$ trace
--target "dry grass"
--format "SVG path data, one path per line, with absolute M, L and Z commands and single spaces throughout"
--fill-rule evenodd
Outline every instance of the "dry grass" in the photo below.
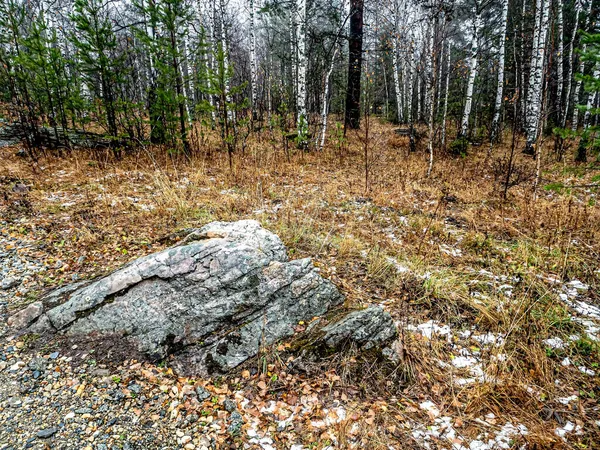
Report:
M 592 449 L 598 442 L 597 378 L 581 374 L 575 367 L 563 368 L 559 362 L 566 356 L 596 368 L 600 361 L 598 344 L 582 340 L 559 352 L 551 351 L 542 344 L 545 338 L 581 332 L 549 284 L 538 277 L 552 275 L 565 280 L 576 278 L 591 285 L 595 294 L 600 283 L 598 270 L 600 209 L 595 204 L 595 189 L 542 190 L 537 202 L 532 202 L 531 181 L 511 188 L 508 201 L 501 200 L 502 187 L 493 163 L 484 165 L 484 155 L 475 153 L 461 160 L 438 155 L 431 178 L 427 178 L 425 153 L 408 154 L 406 139 L 396 136 L 388 124 L 371 123 L 367 183 L 361 136 L 350 134 L 344 155 L 333 145 L 321 153 L 292 152 L 289 161 L 281 149 L 280 138 L 267 132 L 249 140 L 245 155 L 236 155 L 233 172 L 229 170 L 226 154 L 218 151 L 217 137 L 210 136 L 192 160 L 168 156 L 163 149 L 144 149 L 119 161 L 97 161 L 97 155 L 80 151 L 64 159 L 45 157 L 36 165 L 16 157 L 12 149 L 0 150 L 3 163 L 0 173 L 6 193 L 1 210 L 9 232 L 47 243 L 38 256 L 49 264 L 60 257 L 68 268 L 47 271 L 46 287 L 69 281 L 73 270 L 86 277 L 97 275 L 170 243 L 162 238 L 180 229 L 199 226 L 214 220 L 257 219 L 283 239 L 293 258 L 311 256 L 329 278 L 340 286 L 352 307 L 382 302 L 400 324 L 421 323 L 432 318 L 461 330 L 475 325 L 479 331 L 506 334 L 503 346 L 483 356 L 487 373 L 494 373 L 493 380 L 460 387 L 453 382 L 453 373 L 440 365 L 454 349 L 443 339 L 427 339 L 403 331 L 402 398 L 389 400 L 388 413 L 380 415 L 376 427 L 364 424 L 365 448 L 386 448 L 389 443 L 415 447 L 408 424 L 424 419 L 423 412 L 407 405 L 430 397 L 457 421 L 461 433 L 474 439 L 483 427 L 475 419 L 493 412 L 501 425 L 508 421 L 527 425 L 530 434 L 521 438 L 535 449 L 566 446 L 553 432 L 558 418 L 584 424 L 583 434 L 570 437 L 570 444 Z M 555 164 L 548 158 L 544 165 L 544 183 L 588 184 L 598 169 L 584 170 L 566 163 Z M 516 280 L 510 302 L 478 275 L 481 269 Z M 578 411 L 553 402 L 555 397 L 579 394 Z M 17 178 L 32 188 L 18 199 L 8 188 Z M 518 156 L 517 165 L 523 172 L 534 172 L 532 160 Z M 498 146 L 493 158 L 503 159 L 507 149 Z M 543 418 L 547 408 L 556 408 L 556 417 Z M 486 294 L 483 299 L 472 296 L 474 290 Z M 503 361 L 494 359 L 494 354 L 507 355 Z M 76 262 L 85 254 L 85 263 Z

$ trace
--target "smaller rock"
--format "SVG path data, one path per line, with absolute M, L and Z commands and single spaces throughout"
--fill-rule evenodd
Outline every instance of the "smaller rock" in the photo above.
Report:
M 196 389 L 197 397 L 198 395 L 198 400 L 201 402 L 211 397 L 211 395 L 204 387 L 200 386 L 199 385 Z
M 49 428 L 42 430 L 41 430 L 36 433 L 36 437 L 42 439 L 46 439 L 52 436 L 57 433 L 59 429 L 55 427 L 51 427 L 53 428 Z
M 40 302 L 34 302 L 26 307 L 26 308 L 18 312 L 9 318 L 7 322 L 8 326 L 18 329 L 24 328 L 28 326 L 43 313 L 43 304 Z
M 236 402 L 230 399 L 226 399 L 223 403 L 224 408 L 229 412 L 233 412 L 236 411 L 237 407 L 237 406 Z
M 238 435 L 243 425 L 243 419 L 240 413 L 236 411 L 235 411 L 231 414 L 230 419 L 230 424 L 227 429 L 229 433 L 233 436 L 234 436 Z
M 0 286 L 3 290 L 7 290 L 12 288 L 19 284 L 20 280 L 16 278 L 12 277 L 5 277 L 0 284 Z
M 397 330 L 390 314 L 381 307 L 369 307 L 365 309 L 352 312 L 347 315 L 338 321 L 328 325 L 321 330 L 325 332 L 323 340 L 328 347 L 336 347 L 345 342 L 353 342 L 365 350 L 381 345 L 389 341 L 396 336 Z
M 59 352 L 54 352 L 49 355 L 50 360 L 51 359 L 53 359 L 53 360 L 58 358 L 59 354 Z

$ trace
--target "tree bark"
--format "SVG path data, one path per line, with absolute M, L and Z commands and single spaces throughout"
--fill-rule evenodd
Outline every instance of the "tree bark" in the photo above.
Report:
M 505 55 L 505 44 L 506 40 L 507 24 L 509 4 L 509 0 L 504 0 L 502 14 L 502 27 L 498 61 L 498 68 L 497 87 L 493 121 L 492 122 L 490 138 L 490 152 L 494 141 L 498 138 L 499 132 L 499 122 L 502 105 L 504 81 Z
M 527 100 L 526 128 L 527 140 L 526 147 L 524 152 L 531 155 L 535 155 L 534 146 L 538 137 L 540 116 L 542 104 L 542 94 L 544 82 L 543 73 L 544 73 L 546 41 L 549 20 L 550 0 L 537 0 L 536 5 L 536 19 L 534 37 L 534 44 L 532 53 L 531 70 Z
M 459 135 L 461 137 L 466 137 L 468 130 L 471 111 L 472 107 L 474 86 L 477 73 L 478 55 L 478 39 L 480 30 L 482 27 L 482 20 L 481 15 L 480 6 L 477 2 L 473 10 L 474 18 L 473 29 L 471 43 L 471 49 L 469 59 L 469 77 L 467 86 L 466 99 L 461 123 L 461 127 Z
M 362 61 L 363 25 L 363 12 L 364 4 L 363 0 L 351 0 L 350 7 L 350 24 L 349 47 L 349 55 L 348 76 L 346 100 L 345 123 L 345 129 L 360 129 L 360 103 L 361 83 Z
M 573 79 L 573 69 L 575 62 L 573 57 L 574 45 L 577 33 L 579 21 L 579 17 L 581 12 L 582 6 L 581 0 L 575 0 L 575 18 L 572 35 L 569 44 L 568 62 L 569 66 L 566 80 L 567 84 L 567 88 L 565 96 L 564 111 L 561 111 L 561 124 L 562 128 L 565 128 L 569 110 L 571 103 L 571 95 Z

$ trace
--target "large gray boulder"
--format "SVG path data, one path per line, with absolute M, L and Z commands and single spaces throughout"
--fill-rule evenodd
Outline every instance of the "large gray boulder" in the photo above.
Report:
M 231 223 L 215 222 L 193 232 L 179 245 L 136 260 L 105 277 L 89 283 L 79 283 L 53 292 L 43 299 L 44 311 L 37 307 L 17 323 L 30 323 L 28 331 L 80 335 L 94 333 L 101 335 L 122 336 L 144 353 L 158 357 L 174 354 L 175 364 L 182 372 L 202 374 L 227 371 L 257 354 L 261 346 L 268 345 L 293 334 L 299 321 L 306 321 L 323 314 L 343 300 L 335 285 L 320 276 L 310 259 L 288 260 L 285 247 L 278 237 L 250 219 Z

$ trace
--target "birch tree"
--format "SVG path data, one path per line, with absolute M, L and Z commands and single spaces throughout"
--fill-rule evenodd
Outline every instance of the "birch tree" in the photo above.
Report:
M 490 153 L 491 151 L 493 142 L 498 138 L 499 132 L 499 122 L 502 105 L 504 82 L 505 56 L 505 47 L 507 28 L 509 0 L 503 0 L 502 16 L 501 25 L 500 43 L 498 55 L 498 66 L 497 83 L 495 105 L 494 110 L 494 114 L 491 127 L 490 142 Z
M 297 6 L 296 34 L 297 44 L 297 68 L 298 72 L 297 79 L 297 122 L 298 144 L 301 148 L 306 148 L 307 144 L 308 130 L 308 116 L 306 106 L 306 80 L 307 66 L 306 43 L 306 0 L 297 0 Z
M 252 117 L 253 121 L 256 121 L 258 117 L 257 112 L 258 95 L 257 80 L 257 71 L 256 48 L 256 44 L 255 5 L 255 0 L 249 0 L 249 10 L 250 22 L 249 26 L 250 38 L 250 72 L 251 95 Z
M 568 71 L 566 79 L 567 86 L 566 87 L 564 110 L 561 110 L 561 127 L 565 128 L 569 110 L 571 103 L 571 93 L 573 81 L 573 69 L 575 62 L 573 57 L 574 49 L 574 44 L 578 30 L 579 18 L 582 8 L 582 0 L 575 0 L 575 17 L 573 29 L 571 36 L 567 61 L 568 61 Z
M 400 87 L 399 66 L 399 60 L 398 56 L 399 48 L 398 42 L 399 38 L 400 5 L 400 0 L 394 0 L 393 16 L 394 20 L 392 38 L 392 64 L 395 93 L 396 98 L 397 116 L 398 123 L 403 123 L 402 100 L 402 95 Z
M 451 62 L 451 44 L 449 41 L 447 45 L 446 66 L 445 91 L 444 94 L 444 102 L 442 120 L 441 140 L 441 144 L 445 147 L 446 141 L 446 127 L 448 107 L 449 91 L 450 82 Z
M 550 0 L 536 0 L 535 26 L 531 62 L 531 71 L 527 99 L 526 126 L 526 147 L 524 153 L 532 155 L 535 153 L 534 146 L 538 136 L 540 125 L 542 101 L 542 94 L 544 86 L 545 58 L 546 42 L 549 20 Z
M 461 126 L 459 133 L 459 138 L 466 138 L 468 130 L 470 116 L 472 108 L 474 87 L 478 64 L 479 40 L 479 34 L 482 27 L 482 18 L 481 14 L 480 3 L 476 0 L 473 10 L 473 21 L 470 51 L 468 62 L 469 72 L 464 110 L 462 115 Z
M 571 124 L 571 128 L 574 132 L 578 129 L 579 121 L 579 110 L 576 106 L 579 102 L 581 95 L 583 85 L 580 77 L 576 82 L 574 94 L 574 107 Z M 592 10 L 592 0 L 588 0 L 588 6 L 586 12 L 586 16 L 584 20 L 583 29 L 585 30 L 590 22 L 590 18 Z M 585 73 L 586 65 L 586 61 L 584 58 L 580 58 L 579 61 L 578 73 L 583 74 Z M 587 41 L 584 39 L 581 48 L 581 53 L 586 53 L 587 49 Z
M 562 100 L 564 81 L 563 72 L 564 50 L 564 46 L 563 42 L 564 38 L 563 13 L 563 0 L 557 0 L 556 12 L 557 12 L 556 22 L 557 30 L 556 57 L 557 79 L 557 86 L 556 103 L 558 106 L 558 118 L 561 119 L 562 115 Z

